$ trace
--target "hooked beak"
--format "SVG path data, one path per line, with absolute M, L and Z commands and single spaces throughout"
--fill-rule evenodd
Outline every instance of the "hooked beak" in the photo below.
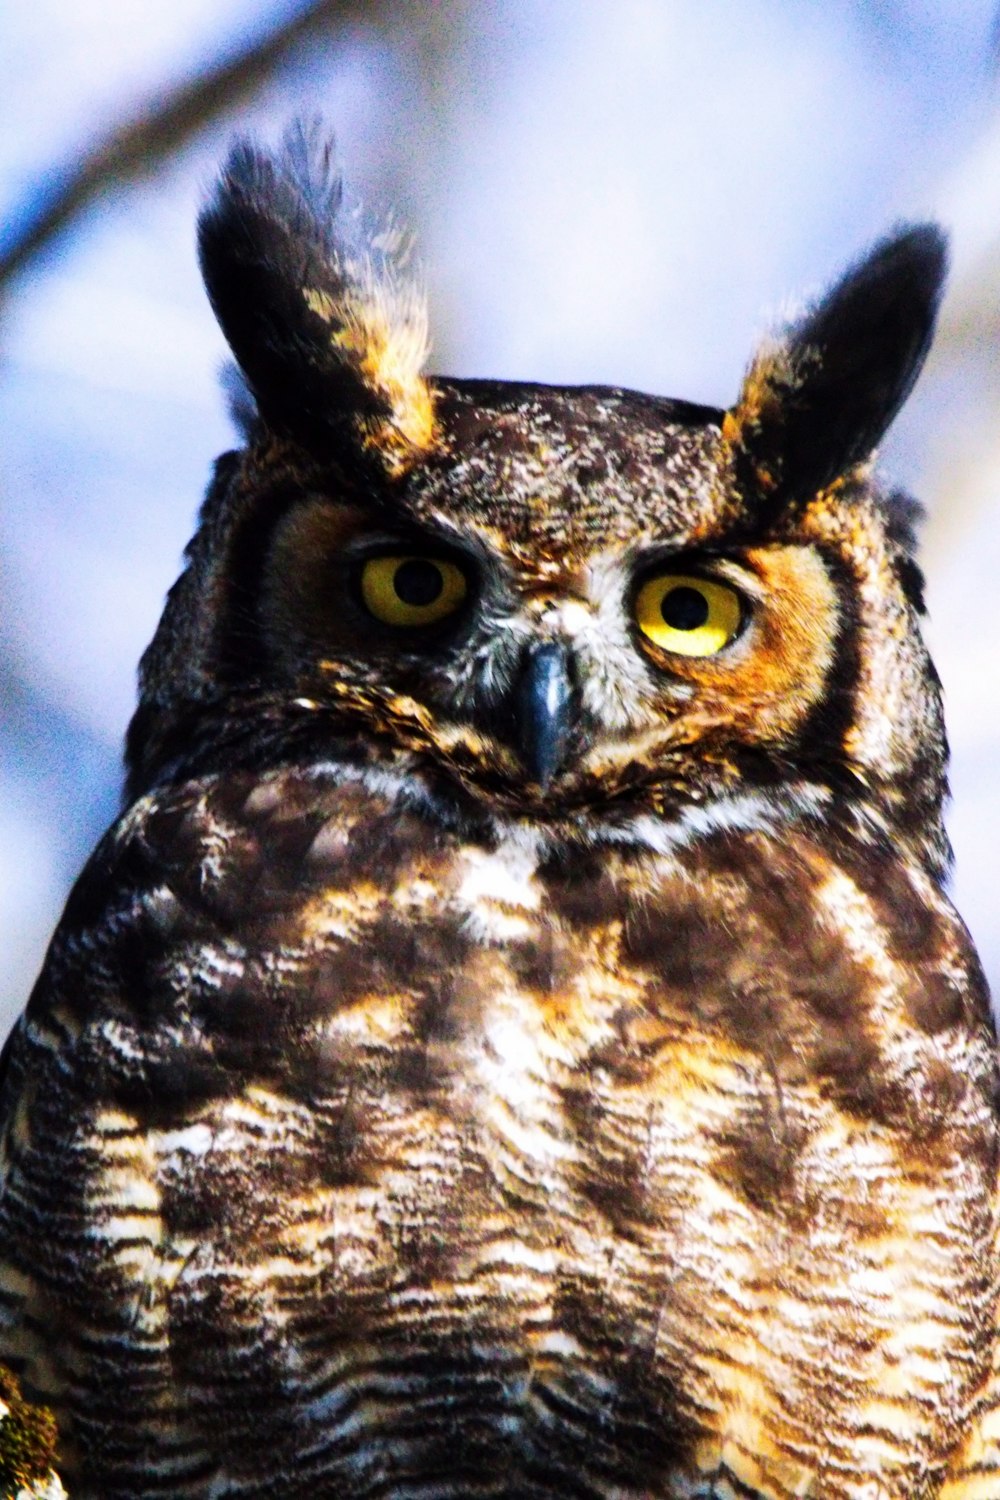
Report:
M 568 647 L 559 643 L 547 643 L 529 649 L 524 658 L 520 682 L 516 691 L 515 709 L 519 743 L 525 764 L 533 779 L 543 790 L 565 762 L 572 722 L 572 688 Z

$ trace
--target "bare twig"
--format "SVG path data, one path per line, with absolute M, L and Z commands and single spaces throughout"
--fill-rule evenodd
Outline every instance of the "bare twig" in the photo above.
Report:
M 76 162 L 51 176 L 54 184 L 46 193 L 34 193 L 24 210 L 9 217 L 10 229 L 0 240 L 0 292 L 75 221 L 82 211 L 110 186 L 146 175 L 165 157 L 227 110 L 255 92 L 301 43 L 316 34 L 355 22 L 378 23 L 387 7 L 384 0 L 309 0 L 244 46 L 182 84 L 161 103 L 147 105 L 123 125 L 110 132 Z

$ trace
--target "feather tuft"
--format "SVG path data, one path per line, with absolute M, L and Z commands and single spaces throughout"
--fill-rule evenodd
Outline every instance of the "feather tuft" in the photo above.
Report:
M 408 266 L 413 244 L 390 222 L 381 233 L 364 238 L 357 221 L 343 212 L 343 188 L 332 139 L 317 121 L 293 124 L 276 154 L 247 139 L 236 142 L 198 228 L 201 263 L 210 299 L 266 427 L 291 436 L 312 450 L 374 461 L 391 476 L 405 470 L 435 444 L 433 399 L 422 372 L 429 348 L 426 298 Z

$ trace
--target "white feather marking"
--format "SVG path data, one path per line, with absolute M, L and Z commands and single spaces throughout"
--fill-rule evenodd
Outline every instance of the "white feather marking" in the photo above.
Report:
M 462 855 L 464 870 L 456 894 L 457 902 L 466 909 L 466 925 L 476 939 L 484 943 L 509 941 L 530 934 L 528 918 L 518 913 L 535 913 L 540 908 L 541 894 L 535 876 L 538 864 L 538 841 L 528 827 L 513 825 L 510 836 L 496 850 L 487 852 L 468 845 Z
M 705 806 L 693 805 L 684 809 L 672 821 L 644 813 L 609 833 L 610 841 L 641 844 L 659 854 L 669 854 L 687 847 L 715 832 L 769 832 L 805 816 L 819 812 L 830 799 L 827 789 L 804 784 L 800 787 L 784 789 L 780 794 L 744 793 L 716 800 Z

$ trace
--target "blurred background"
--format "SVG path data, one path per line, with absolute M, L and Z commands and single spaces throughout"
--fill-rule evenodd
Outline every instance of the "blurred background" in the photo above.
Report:
M 321 111 L 336 128 L 354 195 L 414 227 L 431 299 L 434 369 L 455 374 L 621 384 L 722 405 L 732 400 L 754 340 L 799 297 L 815 293 L 896 220 L 934 215 L 952 232 L 953 271 L 938 342 L 916 392 L 882 450 L 883 474 L 923 500 L 932 643 L 945 686 L 953 753 L 955 894 L 1000 992 L 1000 926 L 993 916 L 1000 870 L 1000 626 L 991 613 L 1000 569 L 1000 113 L 995 0 L 360 0 L 275 6 L 261 0 L 14 0 L 0 9 L 0 847 L 0 1033 L 23 1004 L 74 875 L 117 806 L 121 738 L 133 704 L 135 666 L 175 576 L 214 455 L 233 442 L 217 377 L 225 351 L 201 290 L 194 252 L 194 216 L 234 128 L 276 137 L 292 113 Z

